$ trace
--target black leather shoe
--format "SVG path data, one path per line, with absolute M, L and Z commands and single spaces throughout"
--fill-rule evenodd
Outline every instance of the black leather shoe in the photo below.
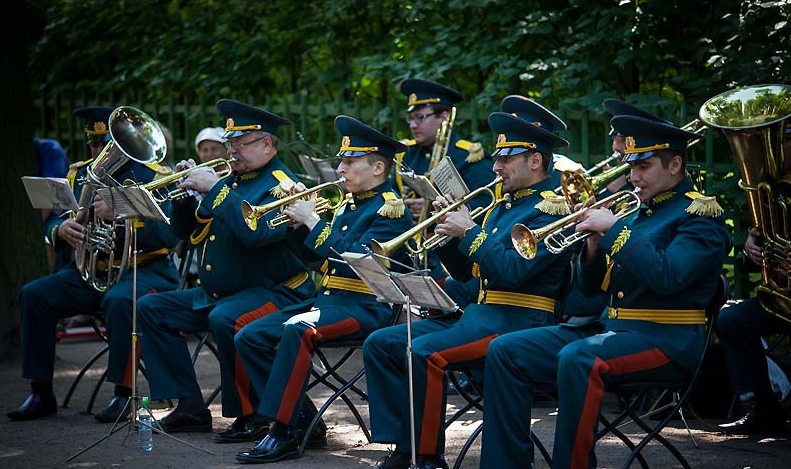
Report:
M 270 421 L 264 417 L 258 414 L 253 414 L 237 418 L 234 422 L 223 431 L 214 434 L 212 438 L 215 443 L 221 443 L 252 442 L 263 438 L 267 433 L 270 427 Z
M 30 393 L 19 407 L 15 410 L 8 412 L 7 415 L 11 420 L 18 421 L 31 420 L 57 414 L 57 409 L 58 405 L 54 393 Z
M 409 469 L 411 462 L 411 454 L 398 451 L 390 451 L 388 455 L 382 460 L 371 466 L 370 469 Z
M 422 455 L 417 457 L 417 469 L 449 469 L 449 467 L 443 456 L 437 455 Z
M 212 417 L 211 412 L 205 408 L 203 412 L 197 413 L 190 413 L 174 411 L 163 418 L 159 421 L 162 431 L 167 433 L 188 432 L 199 432 L 208 433 L 212 432 Z
M 113 423 L 117 421 L 126 421 L 130 419 L 132 406 L 128 397 L 114 396 L 110 401 L 107 407 L 103 410 L 95 415 L 96 420 L 103 423 Z
M 778 404 L 777 409 L 768 409 L 756 406 L 741 418 L 733 422 L 719 425 L 720 429 L 729 434 L 739 435 L 760 434 L 783 434 L 788 433 L 789 429 L 787 424 L 786 415 Z
M 299 458 L 299 440 L 294 436 L 289 436 L 277 438 L 268 433 L 252 450 L 236 453 L 236 460 L 243 463 L 272 463 L 290 459 L 294 459 Z
M 306 449 L 320 449 L 327 446 L 327 436 L 326 438 L 327 428 L 322 418 L 320 419 L 314 428 L 306 444 Z M 299 428 L 297 431 L 297 439 L 301 442 L 303 440 L 306 429 Z

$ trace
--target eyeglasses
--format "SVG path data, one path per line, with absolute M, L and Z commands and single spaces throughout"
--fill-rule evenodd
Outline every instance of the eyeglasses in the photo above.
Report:
M 425 114 L 420 114 L 416 116 L 406 115 L 405 121 L 409 126 L 414 122 L 420 124 L 424 122 L 428 117 L 437 115 L 437 111 Z
M 261 140 L 267 136 L 265 135 L 248 142 L 237 141 L 231 142 L 233 141 L 228 141 L 224 142 L 225 149 L 233 149 L 237 151 L 241 150 L 245 147 L 254 143 Z

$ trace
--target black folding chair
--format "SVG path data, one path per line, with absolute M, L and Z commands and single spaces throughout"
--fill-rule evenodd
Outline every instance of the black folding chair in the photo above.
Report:
M 321 385 L 333 391 L 332 395 L 327 398 L 319 409 L 305 432 L 298 454 L 303 455 L 313 431 L 320 420 L 331 404 L 340 398 L 355 418 L 366 438 L 367 442 L 371 443 L 371 435 L 366 423 L 356 405 L 347 394 L 350 391 L 355 394 L 363 401 L 367 401 L 368 397 L 365 391 L 355 385 L 364 377 L 365 371 L 363 365 L 352 377 L 347 378 L 340 373 L 342 369 L 362 347 L 365 339 L 319 341 L 314 348 L 314 354 L 320 365 L 318 367 L 315 363 L 312 371 L 313 379 L 307 387 L 307 391 Z M 403 309 L 403 305 L 394 305 L 388 326 L 397 324 L 399 320 Z M 330 350 L 340 351 L 340 355 L 334 358 L 325 353 Z M 306 394 L 305 399 L 311 399 Z
M 469 381 L 474 389 L 472 393 L 466 391 L 460 385 L 455 372 L 447 372 L 447 377 L 467 403 L 445 421 L 445 429 L 463 414 L 472 409 L 483 411 L 483 388 L 479 380 L 476 380 L 473 373 L 465 372 Z M 558 290 L 558 301 L 556 301 L 554 316 L 556 322 L 561 321 L 565 300 L 573 284 L 574 275 L 574 261 L 572 260 L 569 264 L 563 280 Z M 470 448 L 482 431 L 482 421 L 473 431 L 462 446 L 454 463 L 453 469 L 459 469 Z M 551 468 L 551 456 L 546 448 L 531 428 L 531 440 L 536 448 Z
M 699 375 L 707 351 L 714 337 L 713 333 L 717 315 L 727 299 L 729 292 L 728 282 L 725 276 L 721 274 L 717 289 L 705 311 L 706 317 L 705 346 L 699 359 L 697 368 L 691 376 L 675 381 L 644 381 L 620 383 L 608 386 L 607 390 L 616 396 L 623 410 L 614 420 L 609 420 L 600 413 L 599 420 L 603 427 L 597 434 L 597 440 L 610 433 L 622 440 L 631 451 L 622 468 L 626 469 L 637 459 L 643 468 L 648 468 L 648 464 L 642 455 L 642 451 L 651 441 L 656 440 L 671 452 L 684 468 L 690 469 L 689 463 L 673 443 L 662 436 L 661 432 L 676 415 L 680 417 L 694 445 L 698 447 L 687 422 L 684 410 L 697 417 L 693 409 L 689 406 L 687 401 Z M 645 432 L 636 444 L 619 428 L 632 422 Z M 644 412 L 633 403 L 640 400 L 651 400 L 656 404 Z M 658 420 L 650 421 L 655 415 Z M 666 396 L 671 398 L 665 403 Z

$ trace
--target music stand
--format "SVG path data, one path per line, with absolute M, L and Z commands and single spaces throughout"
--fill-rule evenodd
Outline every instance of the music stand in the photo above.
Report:
M 456 304 L 429 274 L 429 270 L 417 270 L 393 260 L 370 251 L 366 254 L 352 253 L 344 253 L 340 255 L 358 276 L 375 294 L 378 301 L 405 305 L 407 312 L 407 362 L 409 386 L 411 469 L 416 468 L 416 456 L 414 406 L 411 323 L 411 306 L 413 299 L 418 306 L 433 309 L 447 311 L 454 311 L 459 308 Z M 385 267 L 383 259 L 389 261 L 389 265 L 397 264 L 406 269 L 405 273 L 392 272 Z
M 111 428 L 108 434 L 68 458 L 67 463 L 100 443 L 133 422 L 136 426 L 144 425 L 150 428 L 154 432 L 167 436 L 172 439 L 209 454 L 215 454 L 210 451 L 175 437 L 160 429 L 155 417 L 150 409 L 146 409 L 152 419 L 153 425 L 140 421 L 137 413 L 139 398 L 137 388 L 137 339 L 138 341 L 136 312 L 137 298 L 137 229 L 145 224 L 141 219 L 148 219 L 158 221 L 164 221 L 169 224 L 169 220 L 153 197 L 150 191 L 138 185 L 110 187 L 98 189 L 97 194 L 114 210 L 117 220 L 123 220 L 131 224 L 133 283 L 131 348 L 132 366 L 132 395 L 128 398 L 123 410 Z M 131 420 L 119 424 L 120 419 L 124 412 L 132 404 Z

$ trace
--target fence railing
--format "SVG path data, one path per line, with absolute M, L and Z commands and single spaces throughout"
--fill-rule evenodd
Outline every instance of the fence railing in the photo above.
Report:
M 36 112 L 35 135 L 58 139 L 73 162 L 91 157 L 83 133 L 84 122 L 71 113 L 80 106 L 103 105 L 112 107 L 123 105 L 137 107 L 159 121 L 170 135 L 167 162 L 172 163 L 188 158 L 195 158 L 194 137 L 205 126 L 225 126 L 225 118 L 218 113 L 214 102 L 192 101 L 185 97 L 164 102 L 149 103 L 135 96 L 82 96 L 76 97 L 41 97 L 34 102 Z M 332 121 L 339 113 L 353 116 L 398 139 L 410 137 L 409 129 L 403 121 L 404 109 L 402 100 L 365 103 L 359 99 L 349 102 L 338 99 L 333 102 L 316 102 L 303 95 L 281 99 L 242 97 L 236 99 L 254 104 L 291 120 L 294 125 L 282 127 L 280 136 L 284 161 L 298 173 L 303 173 L 294 155 L 289 153 L 289 144 L 300 141 L 300 135 L 317 156 L 333 156 L 340 143 Z M 560 109 L 558 113 L 568 124 L 569 129 L 561 135 L 572 143 L 562 153 L 588 168 L 611 154 L 608 116 L 602 112 L 580 109 Z M 723 179 L 732 178 L 735 169 L 726 142 L 710 133 L 690 150 L 689 168 L 703 192 L 732 199 L 745 196 L 736 188 L 736 178 L 729 184 L 723 184 Z M 495 109 L 460 105 L 454 129 L 467 139 L 478 141 L 486 148 L 493 148 L 495 138 L 488 126 L 486 116 Z M 733 228 L 734 244 L 738 246 L 744 242 L 747 219 L 738 211 L 739 201 L 726 206 L 726 216 Z M 734 267 L 735 260 L 731 257 L 725 267 L 734 280 L 733 292 L 739 295 L 752 284 L 749 278 Z M 680 126 L 689 121 L 687 107 L 682 105 L 676 114 L 683 117 Z M 303 143 L 300 152 L 307 147 Z

